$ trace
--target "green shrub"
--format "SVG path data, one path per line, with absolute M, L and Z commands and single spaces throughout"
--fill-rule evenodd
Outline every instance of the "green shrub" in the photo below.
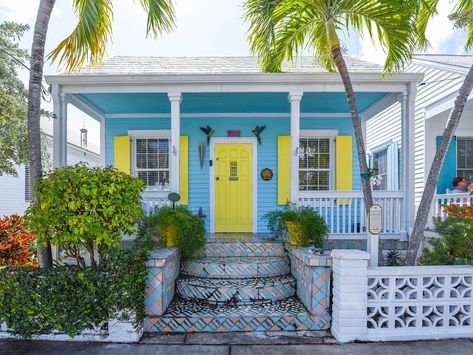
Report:
M 55 331 L 64 332 L 71 336 L 77 335 L 92 325 L 97 326 L 113 317 L 126 318 L 130 311 L 136 314 L 134 321 L 136 327 L 141 326 L 145 315 L 144 303 L 146 288 L 147 270 L 145 265 L 150 250 L 136 242 L 131 248 L 110 250 L 106 255 L 105 261 L 100 269 L 92 270 L 91 268 L 81 269 L 77 267 L 65 266 L 48 269 L 16 268 L 0 268 L 0 322 L 6 322 L 11 332 L 24 337 Z
M 184 207 L 179 206 L 174 208 L 168 207 L 161 207 L 153 214 L 144 217 L 139 229 L 139 234 L 147 239 L 159 237 L 159 243 L 164 246 L 176 246 L 180 248 L 181 252 L 184 257 L 191 257 L 196 255 L 202 250 L 205 245 L 206 239 L 206 233 L 204 223 L 198 216 L 193 215 L 191 211 Z
M 419 260 L 419 264 L 428 265 L 469 265 L 473 264 L 473 221 L 471 217 L 467 218 L 452 215 L 442 220 L 438 218 L 434 220 L 435 227 L 440 237 L 429 241 L 431 248 L 424 248 L 423 255 Z
M 301 246 L 315 245 L 317 247 L 323 247 L 325 243 L 328 229 L 324 219 L 311 207 L 307 207 L 293 208 L 289 206 L 283 209 L 274 210 L 267 213 L 262 217 L 266 222 L 267 228 L 279 238 L 283 238 L 287 233 L 286 222 L 294 222 L 300 225 L 302 229 L 302 239 Z
M 29 226 L 38 239 L 38 242 L 44 244 L 48 241 L 52 244 L 57 245 L 70 256 L 76 258 L 78 264 L 85 268 L 85 263 L 80 253 L 81 248 L 85 248 L 91 256 L 91 263 L 92 269 L 96 267 L 94 251 L 95 245 L 100 255 L 108 248 L 118 246 L 123 235 L 133 233 L 135 224 L 140 220 L 142 215 L 141 196 L 143 189 L 142 181 L 127 174 L 110 167 L 105 168 L 97 167 L 90 168 L 82 163 L 54 170 L 39 181 L 35 187 L 40 202 L 31 204 L 25 215 Z

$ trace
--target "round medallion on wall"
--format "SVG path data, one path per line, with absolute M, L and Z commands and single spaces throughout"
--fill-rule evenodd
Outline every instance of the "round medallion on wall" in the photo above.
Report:
M 263 180 L 268 181 L 272 179 L 273 175 L 273 174 L 272 170 L 268 168 L 264 168 L 261 172 L 261 177 Z

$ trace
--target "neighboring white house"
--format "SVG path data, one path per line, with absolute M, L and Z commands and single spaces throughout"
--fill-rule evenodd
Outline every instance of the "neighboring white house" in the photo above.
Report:
M 407 71 L 425 74 L 423 82 L 417 85 L 417 93 L 415 107 L 415 140 L 414 144 L 415 164 L 415 200 L 417 206 L 421 197 L 427 175 L 451 108 L 466 74 L 473 63 L 473 56 L 461 55 L 415 55 L 413 60 Z M 372 118 L 366 123 L 366 142 L 370 157 L 371 166 L 378 169 L 383 176 L 383 184 L 380 188 L 390 190 L 399 179 L 398 150 L 401 145 L 401 105 L 397 103 Z M 445 161 L 439 180 L 437 192 L 442 195 L 452 189 L 451 182 L 455 176 L 464 176 L 469 182 L 473 181 L 473 96 L 470 96 Z
M 17 167 L 18 177 L 4 175 L 0 177 L 0 217 L 6 215 L 17 214 L 22 215 L 28 206 L 31 200 L 31 185 L 29 182 L 29 170 L 27 166 L 22 165 Z M 92 166 L 100 165 L 99 147 L 92 142 L 87 142 L 86 131 L 81 134 L 69 129 L 68 134 L 67 163 L 71 165 L 80 162 L 85 162 Z M 52 151 L 52 145 L 53 137 L 49 133 L 50 129 L 46 125 L 42 125 L 43 133 L 47 143 L 47 150 L 50 161 L 48 165 L 51 166 L 53 152 Z

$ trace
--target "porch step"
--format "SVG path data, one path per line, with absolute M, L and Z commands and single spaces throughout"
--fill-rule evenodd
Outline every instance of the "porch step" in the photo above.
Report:
M 216 279 L 195 277 L 183 276 L 179 277 L 176 282 L 176 293 L 181 297 L 185 299 L 203 301 L 209 304 L 233 304 L 237 305 L 250 304 L 265 303 L 277 301 L 294 296 L 296 282 L 293 276 L 287 275 L 282 276 L 245 279 Z
M 226 241 L 219 239 L 215 240 L 208 240 L 205 248 L 202 254 L 206 257 L 229 257 L 233 256 L 238 257 L 268 257 L 285 256 L 287 253 L 284 248 L 284 243 L 280 241 L 257 241 L 253 242 L 249 241 L 236 241 L 230 240 Z
M 198 259 L 186 259 L 181 262 L 181 273 L 188 276 L 202 277 L 204 278 L 229 279 L 239 278 L 243 279 L 248 278 L 258 278 L 280 276 L 290 273 L 290 262 L 287 256 L 279 257 L 222 257 Z
M 264 331 L 312 331 L 328 329 L 330 325 L 330 314 L 316 315 L 310 315 L 297 297 L 292 297 L 287 299 L 267 304 L 213 306 L 206 303 L 187 300 L 180 298 L 175 298 L 164 315 L 158 318 L 146 318 L 145 323 L 145 332 L 162 332 L 166 333 L 177 332 L 241 332 Z

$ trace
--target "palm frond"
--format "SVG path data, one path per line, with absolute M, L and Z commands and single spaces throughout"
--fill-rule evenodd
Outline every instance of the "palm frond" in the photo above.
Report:
M 437 8 L 438 6 L 439 0 L 419 0 L 418 13 L 416 23 L 416 31 L 418 38 L 418 45 L 419 49 L 424 50 L 430 45 L 426 37 L 426 32 L 427 26 L 431 18 L 432 18 L 438 14 Z
M 165 32 L 167 33 L 172 32 L 175 28 L 175 15 L 174 8 L 172 0 L 139 0 L 142 6 L 147 13 L 148 16 L 147 21 L 147 35 L 157 36 L 161 33 Z
M 48 55 L 48 59 L 54 61 L 58 59 L 60 65 L 65 63 L 65 71 L 77 71 L 82 67 L 86 60 L 93 65 L 99 63 L 103 58 L 106 52 L 106 46 L 110 39 L 111 35 L 113 15 L 113 11 L 112 0 L 74 0 L 73 5 L 78 18 L 78 24 L 70 35 L 66 38 Z
M 339 2 L 338 10 L 341 16 L 345 17 L 347 25 L 352 27 L 361 34 L 365 28 L 372 40 L 378 40 L 387 55 L 384 67 L 386 73 L 396 72 L 402 69 L 411 59 L 417 43 L 416 42 L 417 38 L 414 34 L 416 29 L 416 15 L 418 7 L 417 0 L 373 0 L 367 1 L 347 0 L 343 0 Z
M 454 9 L 452 13 L 448 18 L 453 21 L 456 28 L 461 28 L 467 30 L 467 37 L 465 45 L 465 50 L 469 50 L 473 48 L 473 0 L 459 0 Z

